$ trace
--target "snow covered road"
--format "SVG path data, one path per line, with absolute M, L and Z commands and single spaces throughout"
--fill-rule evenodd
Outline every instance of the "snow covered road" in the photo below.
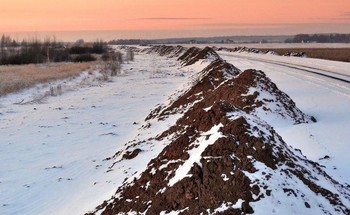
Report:
M 298 71 L 302 71 L 314 74 L 321 76 L 328 77 L 328 78 L 341 81 L 341 82 L 350 83 L 350 75 L 346 72 L 344 73 L 328 70 L 318 67 L 305 66 L 293 63 L 280 61 L 262 59 L 251 57 L 246 56 L 244 57 L 240 56 L 236 56 L 234 57 L 254 61 L 283 66 L 289 68 L 294 69 Z
M 242 53 L 233 53 L 225 51 L 219 51 L 220 56 L 227 61 L 242 70 L 251 68 L 261 70 L 266 73 L 279 88 L 290 96 L 296 103 L 299 108 L 305 113 L 315 117 L 318 122 L 313 124 L 304 124 L 289 126 L 281 125 L 277 123 L 272 125 L 288 144 L 299 149 L 310 159 L 320 163 L 325 166 L 326 170 L 338 180 L 343 183 L 350 184 L 350 171 L 348 165 L 350 161 L 348 154 L 350 151 L 350 142 L 349 138 L 350 124 L 350 63 L 337 62 L 317 59 L 277 56 L 266 54 Z

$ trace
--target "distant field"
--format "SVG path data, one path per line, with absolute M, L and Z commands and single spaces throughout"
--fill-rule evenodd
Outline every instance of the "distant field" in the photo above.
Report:
M 350 62 L 350 48 L 274 48 L 272 49 L 261 49 L 264 50 L 271 50 L 276 52 L 281 55 L 282 55 L 288 52 L 304 52 L 310 58 L 316 58 L 330 60 L 348 62 Z
M 43 64 L 38 64 L 36 65 L 32 64 L 28 65 L 10 66 L 0 66 L 0 96 L 1 96 L 31 87 L 37 84 L 56 80 L 63 79 L 79 75 L 82 71 L 87 70 L 95 64 L 92 62 L 85 63 L 65 63 Z
M 210 46 L 231 48 L 242 47 L 255 48 L 263 51 L 268 50 L 272 50 L 276 52 L 281 55 L 287 52 L 305 52 L 308 57 L 312 58 L 316 58 L 337 61 L 350 62 L 350 43 L 261 43 L 263 44 L 256 43 L 252 44 L 250 43 L 244 44 L 186 44 L 182 46 L 188 47 L 195 46 L 203 48 L 203 47 Z
M 231 48 L 240 47 L 244 47 L 262 49 L 280 49 L 284 48 L 288 49 L 293 48 L 350 48 L 350 43 L 245 43 L 229 44 L 217 43 L 214 43 L 210 44 L 179 44 L 186 47 L 196 46 L 199 47 L 211 46 L 222 47 Z

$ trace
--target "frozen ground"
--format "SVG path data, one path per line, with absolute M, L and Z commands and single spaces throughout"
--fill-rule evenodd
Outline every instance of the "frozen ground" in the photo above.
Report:
M 1 215 L 28 214 L 83 214 L 113 195 L 117 187 L 123 182 L 124 178 L 130 176 L 129 167 L 123 166 L 118 170 L 107 172 L 111 162 L 103 159 L 111 156 L 137 135 L 144 119 L 158 103 L 166 102 L 170 95 L 177 90 L 182 89 L 184 84 L 191 80 L 191 71 L 178 71 L 173 61 L 150 55 L 137 55 L 135 61 L 128 64 L 123 64 L 123 74 L 114 78 L 112 82 L 102 82 L 96 81 L 96 74 L 89 75 L 85 72 L 80 78 L 60 83 L 64 91 L 70 89 L 59 96 L 40 99 L 49 89 L 48 85 L 27 90 L 21 93 L 0 98 L 0 211 Z M 134 163 L 129 165 L 138 166 Z
M 114 78 L 112 82 L 99 82 L 95 80 L 96 75 L 84 74 L 80 79 L 72 80 L 62 83 L 64 89 L 70 89 L 60 96 L 37 100 L 47 90 L 48 86 L 28 90 L 24 92 L 0 98 L 0 214 L 83 214 L 111 197 L 126 177 L 134 176 L 145 168 L 149 160 L 160 152 L 164 145 L 153 146 L 145 153 L 128 162 L 124 161 L 116 164 L 112 171 L 107 171 L 113 161 L 104 159 L 113 156 L 116 152 L 125 148 L 124 144 L 138 136 L 152 136 L 152 128 L 155 134 L 167 127 L 166 121 L 147 130 L 141 129 L 145 118 L 157 104 L 166 104 L 175 91 L 182 90 L 192 79 L 193 72 L 198 72 L 201 65 L 180 69 L 174 60 L 152 55 L 140 54 L 135 57 L 135 62 L 123 65 L 123 74 Z M 288 94 L 302 111 L 315 117 L 319 122 L 312 124 L 286 125 L 271 121 L 272 125 L 288 144 L 300 149 L 310 159 L 316 161 L 325 166 L 326 171 L 341 182 L 350 184 L 349 158 L 350 145 L 348 134 L 350 130 L 350 83 L 305 71 L 310 70 L 349 80 L 350 64 L 323 60 L 243 53 L 231 53 L 222 51 L 218 54 L 230 63 L 242 70 L 250 68 L 263 70 L 277 85 L 280 89 Z M 328 155 L 329 159 L 320 159 Z
M 303 154 L 309 158 L 325 166 L 328 172 L 341 182 L 350 184 L 350 171 L 348 165 L 350 161 L 348 154 L 350 150 L 350 142 L 348 137 L 350 129 L 350 63 L 346 63 L 326 60 L 291 57 L 269 55 L 249 53 L 233 53 L 221 51 L 220 56 L 237 67 L 242 70 L 250 68 L 258 69 L 264 71 L 281 90 L 289 95 L 303 112 L 315 117 L 318 122 L 313 124 L 304 124 L 289 126 L 281 125 L 277 123 L 270 123 L 289 145 L 302 150 Z M 342 79 L 343 81 L 324 76 L 322 74 Z M 330 159 L 321 159 L 328 155 Z M 316 74 L 311 72 L 321 73 Z

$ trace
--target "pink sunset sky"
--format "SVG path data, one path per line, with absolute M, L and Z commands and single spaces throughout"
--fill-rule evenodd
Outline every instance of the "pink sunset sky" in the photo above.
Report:
M 0 33 L 10 33 L 18 36 L 33 33 L 59 34 L 74 37 L 88 35 L 98 37 L 143 38 L 158 38 L 202 36 L 249 35 L 285 35 L 303 33 L 350 33 L 350 0 L 279 0 L 239 0 L 191 0 L 99 0 L 62 0 L 58 1 L 40 0 L 0 0 Z

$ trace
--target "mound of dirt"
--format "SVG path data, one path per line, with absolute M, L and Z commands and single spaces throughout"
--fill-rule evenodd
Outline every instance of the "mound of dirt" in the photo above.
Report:
M 150 53 L 155 53 L 161 56 L 165 56 L 173 58 L 178 57 L 184 53 L 187 49 L 183 47 L 178 45 L 179 46 L 170 46 L 162 45 L 158 45 L 147 49 L 144 49 L 144 53 L 145 52 L 149 54 Z
M 213 49 L 209 47 L 204 47 L 206 48 L 202 49 L 195 47 L 193 47 L 189 49 L 177 59 L 182 62 L 180 63 L 184 66 L 188 66 L 193 64 L 199 61 L 199 60 L 203 60 L 207 59 L 213 61 L 211 60 L 215 60 L 220 59 L 220 57 Z
M 283 56 L 287 56 L 300 57 L 307 57 L 307 55 L 303 52 L 288 52 L 284 54 L 283 55 Z
M 262 50 L 254 48 L 243 47 L 229 48 L 222 47 L 218 48 L 218 51 L 236 52 L 241 53 L 249 53 L 262 54 L 279 55 L 276 51 L 268 50 Z M 286 56 L 301 57 L 307 57 L 307 55 L 303 52 L 287 52 L 283 54 L 282 55 L 282 56 Z
M 175 114 L 182 113 L 182 117 L 177 120 L 176 124 L 160 134 L 153 141 L 157 142 L 167 138 L 170 142 L 159 155 L 148 163 L 146 170 L 138 178 L 118 188 L 116 195 L 96 208 L 96 212 L 104 215 L 121 213 L 148 214 L 201 214 L 228 214 L 273 213 L 274 208 L 293 208 L 297 213 L 349 214 L 350 188 L 340 184 L 329 176 L 317 163 L 310 161 L 299 152 L 288 146 L 272 127 L 261 116 L 268 114 L 296 123 L 311 123 L 310 117 L 301 112 L 290 98 L 284 93 L 261 71 L 249 70 L 243 72 L 217 57 L 207 68 L 200 72 L 192 87 L 166 108 L 155 111 L 150 118 L 162 120 L 162 118 Z M 201 51 L 197 48 L 187 53 L 190 57 L 181 56 L 183 62 L 191 62 Z M 130 159 L 133 153 L 129 151 Z
M 214 102 L 224 100 L 229 102 L 236 107 L 245 112 L 260 117 L 266 121 L 275 118 L 291 122 L 293 124 L 315 122 L 315 119 L 305 114 L 300 110 L 289 96 L 280 90 L 276 86 L 262 71 L 248 70 L 242 72 L 232 65 L 220 59 L 214 61 L 200 73 L 194 82 L 192 87 L 170 105 L 157 113 L 153 112 L 147 119 L 158 117 L 163 117 L 168 114 L 182 113 L 194 104 L 200 101 L 204 104 L 203 108 L 211 106 Z
M 237 68 L 232 65 L 221 59 L 217 59 L 210 63 L 210 64 L 194 77 L 193 86 L 187 91 L 183 94 L 177 99 L 168 107 L 157 111 L 159 112 L 153 112 L 146 118 L 148 119 L 158 117 L 162 117 L 165 115 L 173 114 L 177 112 L 184 112 L 184 110 L 190 106 L 195 102 L 201 100 L 204 94 L 210 92 L 216 88 L 222 83 L 227 80 L 232 78 L 242 72 Z
M 205 60 L 212 61 L 220 59 L 220 56 L 215 52 L 213 48 L 207 47 L 203 49 L 196 47 L 187 48 L 177 45 L 179 46 L 156 45 L 158 46 L 153 46 L 150 48 L 144 49 L 143 52 L 148 53 L 148 54 L 153 53 L 157 54 L 161 56 L 165 56 L 170 58 L 174 58 L 176 57 L 180 62 L 182 66 L 188 66 L 194 64 L 199 61 L 201 60 Z
M 217 49 L 219 50 L 218 51 L 236 52 L 243 53 L 257 53 L 255 54 L 264 53 L 260 50 L 255 48 L 241 47 L 230 48 L 222 47 L 221 47 Z
M 253 53 L 260 53 L 262 52 L 258 49 L 254 48 L 240 47 L 235 48 L 233 51 L 238 52 Z

